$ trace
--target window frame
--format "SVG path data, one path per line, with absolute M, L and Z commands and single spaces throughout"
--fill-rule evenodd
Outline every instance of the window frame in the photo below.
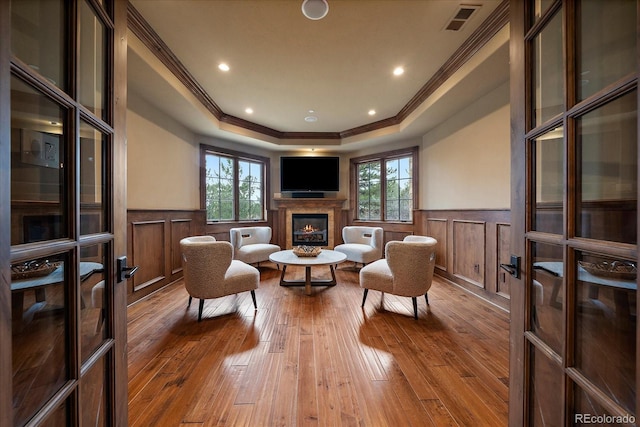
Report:
M 411 147 L 350 158 L 350 195 L 349 199 L 351 214 L 354 222 L 413 224 L 415 219 L 413 213 L 417 208 L 418 204 L 419 176 L 418 172 L 419 148 L 418 146 Z M 412 171 L 411 175 L 412 183 L 412 199 L 411 220 L 390 220 L 386 219 L 386 189 L 387 185 L 386 172 L 386 162 L 394 159 L 410 157 L 412 164 Z M 358 169 L 359 165 L 372 162 L 380 162 L 381 175 L 380 196 L 380 205 L 381 219 L 359 219 L 359 176 Z
M 234 171 L 233 182 L 234 190 L 239 189 L 239 183 L 238 162 L 243 161 L 254 163 L 260 163 L 262 166 L 262 214 L 260 219 L 239 219 L 240 206 L 239 193 L 235 191 L 233 197 L 233 204 L 234 214 L 232 219 L 213 220 L 206 217 L 206 224 L 235 223 L 250 223 L 263 222 L 267 220 L 267 195 L 270 194 L 270 184 L 269 180 L 270 172 L 270 159 L 267 157 L 226 149 L 205 144 L 200 144 L 200 206 L 202 210 L 207 211 L 206 200 L 206 156 L 210 154 L 232 159 Z

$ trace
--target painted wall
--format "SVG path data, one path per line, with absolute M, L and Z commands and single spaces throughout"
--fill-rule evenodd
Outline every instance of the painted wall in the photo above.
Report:
M 171 118 L 156 109 L 139 96 L 130 92 L 128 96 L 127 129 L 127 209 L 199 209 L 199 153 L 195 135 Z
M 507 82 L 476 101 L 423 136 L 420 154 L 420 208 L 429 210 L 446 209 L 510 209 L 510 127 L 509 86 Z
M 341 191 L 330 197 L 348 198 L 348 171 L 350 158 L 403 147 L 420 146 L 420 184 L 419 209 L 502 209 L 510 207 L 510 173 L 509 92 L 508 84 L 504 84 L 475 102 L 422 137 L 398 142 L 393 147 L 383 146 L 341 155 Z M 199 143 L 239 151 L 244 151 L 271 158 L 271 197 L 279 195 L 279 159 L 281 155 L 302 155 L 311 153 L 295 152 L 271 152 L 229 141 L 195 135 L 134 93 L 130 93 L 127 119 L 128 155 L 128 209 L 199 209 Z M 332 155 L 329 151 L 317 155 Z

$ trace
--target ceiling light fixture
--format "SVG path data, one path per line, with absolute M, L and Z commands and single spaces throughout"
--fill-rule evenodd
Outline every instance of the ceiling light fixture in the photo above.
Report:
M 311 20 L 319 20 L 325 17 L 329 10 L 329 6 L 327 0 L 304 0 L 301 7 L 304 16 Z
M 311 122 L 315 122 L 319 119 L 315 116 L 308 116 L 303 119 L 307 122 L 313 123 Z
M 220 70 L 225 72 L 230 70 L 230 68 L 228 64 L 224 63 L 220 63 L 218 67 Z
M 248 114 L 253 114 L 253 112 L 254 112 L 252 108 L 249 107 L 245 109 L 245 112 Z
M 399 76 L 403 74 L 404 72 L 404 68 L 400 66 L 398 66 L 393 70 L 393 74 L 396 76 Z
M 372 116 L 376 114 L 376 111 L 372 109 L 368 111 L 368 115 Z

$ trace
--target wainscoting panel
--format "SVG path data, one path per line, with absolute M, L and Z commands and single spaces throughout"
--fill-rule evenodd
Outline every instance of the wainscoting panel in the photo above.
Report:
M 452 250 L 454 255 L 453 274 L 481 288 L 485 288 L 485 243 L 486 231 L 484 222 L 477 222 L 453 220 L 453 245 Z
M 440 210 L 434 211 L 420 210 L 415 212 L 414 233 L 435 237 L 438 241 L 436 256 L 436 273 L 507 310 L 509 306 L 509 284 L 510 276 L 501 275 L 500 262 L 509 262 L 510 250 L 510 210 Z
M 511 237 L 509 224 L 497 224 L 497 251 L 498 265 L 501 263 L 510 264 L 510 239 Z M 498 268 L 496 281 L 497 287 L 496 292 L 500 295 L 510 299 L 510 282 L 508 274 L 505 270 Z
M 436 250 L 436 267 L 444 271 L 447 271 L 447 219 L 428 218 L 427 221 L 427 227 L 430 231 L 428 236 L 435 238 L 438 242 Z
M 133 266 L 139 266 L 138 270 L 127 283 L 127 296 L 129 304 L 138 300 L 182 277 L 181 253 L 179 243 L 182 238 L 193 235 L 203 235 L 205 228 L 205 212 L 200 210 L 192 211 L 152 210 L 128 210 L 128 265 Z
M 132 264 L 139 267 L 137 272 L 133 277 L 133 291 L 136 292 L 144 288 L 164 279 L 166 275 L 164 257 L 165 259 L 165 232 L 164 221 L 145 221 L 141 222 L 132 222 L 132 245 L 133 251 L 130 259 Z
M 182 264 L 182 258 L 180 246 L 180 240 L 193 235 L 192 230 L 192 219 L 178 219 L 170 221 L 171 240 L 171 273 L 174 274 L 180 273 L 183 269 Z

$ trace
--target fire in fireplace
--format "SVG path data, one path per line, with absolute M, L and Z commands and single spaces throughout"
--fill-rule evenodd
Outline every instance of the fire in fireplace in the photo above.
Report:
M 293 214 L 292 216 L 292 242 L 293 246 L 301 245 L 320 246 L 328 246 L 328 214 Z

